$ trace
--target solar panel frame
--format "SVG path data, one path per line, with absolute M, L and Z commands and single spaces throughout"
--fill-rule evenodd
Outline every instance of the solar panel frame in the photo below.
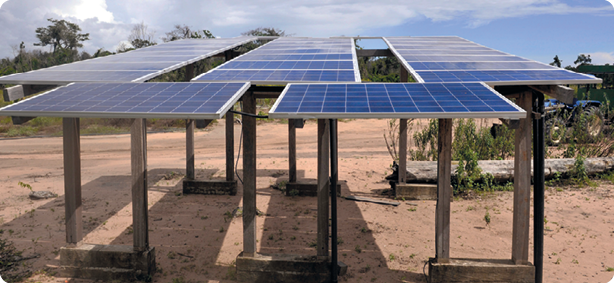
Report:
M 5 84 L 32 84 L 55 85 L 65 85 L 74 82 L 99 82 L 103 80 L 96 80 L 95 78 L 76 80 L 69 78 L 54 80 L 47 80 L 43 79 L 39 80 L 19 78 L 24 74 L 40 74 L 44 77 L 46 73 L 57 72 L 52 69 L 55 67 L 63 67 L 71 64 L 84 63 L 101 63 L 112 56 L 133 56 L 137 53 L 144 53 L 143 56 L 150 56 L 150 53 L 169 53 L 169 55 L 179 55 L 183 51 L 177 51 L 171 48 L 170 51 L 163 51 L 157 50 L 161 45 L 156 45 L 138 49 L 116 55 L 101 57 L 65 64 L 43 69 L 35 70 L 29 72 L 12 74 L 0 78 L 0 83 Z M 258 39 L 258 37 L 235 37 L 237 38 L 217 39 L 184 39 L 164 44 L 175 47 L 180 41 L 185 43 L 190 42 L 207 41 L 218 41 L 222 46 L 225 41 L 239 40 L 238 41 L 228 44 L 204 54 L 201 52 L 193 52 L 193 59 L 177 62 L 160 70 L 150 72 L 137 77 L 129 77 L 126 79 L 104 80 L 104 82 L 143 82 L 163 74 L 177 69 L 212 56 L 225 51 Z M 112 70 L 117 72 L 128 71 L 135 71 L 133 70 Z M 184 49 L 183 52 L 189 52 Z
M 483 82 L 471 82 L 467 83 L 424 83 L 420 84 L 410 83 L 338 83 L 324 84 L 292 83 L 287 85 L 269 112 L 269 118 L 292 119 L 358 119 L 381 118 L 399 119 L 420 118 L 434 118 L 438 119 L 457 118 L 494 118 L 515 119 L 526 118 L 526 111 L 521 108 Z M 456 99 L 464 95 L 477 96 L 470 88 L 471 94 L 457 94 L 456 97 L 448 87 L 454 87 L 470 85 L 479 85 L 484 88 L 479 90 L 482 98 L 486 98 L 490 95 L 495 95 L 501 101 L 505 102 L 507 108 L 512 107 L 515 111 L 470 111 L 454 112 L 450 112 L 438 111 L 428 112 L 429 111 L 420 112 L 323 112 L 325 105 L 325 97 L 321 98 L 322 102 L 318 102 L 319 97 L 309 97 L 304 93 L 296 112 L 278 112 L 278 107 L 282 104 L 292 86 L 313 86 L 326 87 L 338 85 L 353 86 L 365 86 L 365 87 L 381 85 L 403 85 L 407 92 L 400 92 L 399 95 L 408 94 L 414 105 L 406 108 L 416 108 L 422 96 L 418 95 L 412 96 L 410 92 L 404 85 L 415 87 L 429 85 L 435 87 L 442 84 L 450 94 L 441 93 L 435 95 L 451 96 Z M 344 93 L 345 110 L 351 107 L 360 107 L 360 103 L 359 98 L 348 100 L 351 91 L 347 90 Z M 303 105 L 303 103 L 312 103 L 305 107 L 309 108 L 311 104 L 315 107 L 322 109 L 320 112 L 297 112 Z M 401 102 L 397 102 L 396 107 L 390 99 L 395 95 L 386 90 L 386 96 L 392 108 L 402 108 Z M 376 98 L 376 95 L 370 96 L 366 90 L 366 99 L 368 104 L 371 105 L 371 97 Z M 434 100 L 437 103 L 436 107 L 445 107 L 440 105 L 440 103 L 455 102 L 443 99 L 438 102 Z M 340 101 L 340 97 L 335 98 L 332 91 L 330 103 L 334 103 L 334 99 Z M 424 106 L 419 106 L 428 109 L 428 101 L 423 99 Z M 427 89 L 433 100 L 434 94 Z M 477 104 L 476 108 L 485 107 Z M 357 104 L 355 106 L 351 106 L 347 103 Z M 335 108 L 335 105 L 331 105 L 330 108 Z M 498 107 L 495 104 L 490 107 Z M 324 91 L 324 95 L 329 94 Z M 479 103 L 484 103 L 482 99 Z M 296 99 L 288 97 L 287 99 Z M 372 102 L 376 104 L 377 100 Z M 340 110 L 342 106 L 337 107 Z M 456 107 L 452 105 L 450 107 Z
M 567 84 L 589 84 L 602 83 L 601 79 L 589 75 L 577 73 L 564 69 L 551 66 L 537 61 L 531 60 L 490 48 L 468 40 L 458 37 L 460 42 L 488 49 L 487 51 L 472 51 L 449 48 L 407 49 L 400 49 L 387 38 L 382 37 L 392 52 L 400 61 L 417 82 L 485 82 L 492 86 L 499 85 L 544 85 Z M 461 61 L 457 60 L 449 62 L 445 61 L 407 61 L 404 56 L 464 56 L 468 58 L 475 56 L 508 56 L 523 59 L 523 61 Z M 476 63 L 484 67 L 463 69 L 455 68 L 429 69 L 423 65 L 445 65 L 454 66 L 465 63 Z M 532 71 L 567 73 L 551 79 L 534 79 L 538 76 L 522 75 L 532 73 Z M 401 45 L 411 42 L 435 42 L 440 39 L 434 36 L 432 41 L 424 37 L 396 37 L 395 40 L 405 41 Z M 489 65 L 493 66 L 497 63 L 503 66 L 520 66 L 523 62 L 534 67 L 531 68 L 507 68 L 485 67 Z M 470 80 L 462 80 L 459 76 Z M 478 76 L 486 79 L 477 79 Z M 451 80 L 444 79 L 449 77 Z
M 339 82 L 361 82 L 360 75 L 354 41 L 349 38 L 347 43 L 351 46 L 349 51 L 352 56 L 353 69 L 256 69 L 235 69 L 229 68 L 226 66 L 240 62 L 252 61 L 244 58 L 256 55 L 260 56 L 277 55 L 303 55 L 312 53 L 288 54 L 283 53 L 265 54 L 260 54 L 259 51 L 265 49 L 272 52 L 280 52 L 278 50 L 309 50 L 295 44 L 288 44 L 288 46 L 295 46 L 295 49 L 291 49 L 284 47 L 286 49 L 266 49 L 273 45 L 283 45 L 282 41 L 289 40 L 312 40 L 315 42 L 329 40 L 321 38 L 284 38 L 284 40 L 279 40 L 268 42 L 249 52 L 241 55 L 213 69 L 199 75 L 191 80 L 193 82 L 217 82 L 221 81 L 236 82 L 240 82 L 249 81 L 253 84 L 263 84 L 284 85 L 294 82 L 308 83 L 337 82 L 338 81 L 320 80 L 286 80 L 280 78 L 282 73 L 285 74 L 284 78 L 291 77 L 296 77 L 296 73 L 305 72 L 307 77 L 307 72 L 322 72 L 321 78 L 325 73 L 330 74 L 330 72 L 337 72 L 337 78 L 341 76 L 345 77 L 346 71 L 353 71 L 353 81 L 339 81 Z M 236 73 L 251 74 L 248 78 L 242 77 L 235 80 L 236 75 L 229 78 L 225 75 L 229 73 Z M 308 62 L 319 61 L 329 62 L 333 61 L 346 62 L 350 60 L 295 60 Z M 277 61 L 281 62 L 296 61 L 294 60 L 253 60 L 255 61 L 266 62 Z M 228 79 L 216 79 L 224 76 Z M 204 79 L 204 77 L 214 77 L 209 79 Z M 308 43 L 312 45 L 317 45 L 317 43 Z M 334 54 L 348 54 L 339 52 Z M 315 56 L 320 53 L 313 53 Z M 214 76 L 217 72 L 218 76 Z M 272 77 L 276 79 L 268 79 Z
M 178 94 L 169 97 L 163 101 L 155 101 L 141 100 L 141 98 L 147 97 L 158 100 L 165 97 L 146 96 L 149 94 L 140 94 L 152 88 L 159 86 L 168 85 L 169 87 L 184 86 L 183 90 L 192 86 L 227 85 L 231 83 L 222 82 L 200 83 L 132 83 L 128 82 L 114 83 L 83 83 L 81 82 L 68 84 L 4 107 L 0 109 L 0 115 L 30 117 L 94 118 L 156 118 L 179 119 L 221 119 L 251 86 L 246 82 L 235 91 L 235 93 L 213 112 L 202 112 L 198 113 L 158 111 L 152 111 L 158 107 L 162 107 L 162 102 L 171 105 L 177 104 L 173 110 L 188 102 L 187 98 L 179 97 L 175 98 Z M 53 110 L 55 105 L 50 105 L 43 109 L 37 109 L 36 107 L 30 111 L 26 110 L 11 110 L 11 108 L 15 108 L 34 101 L 48 98 L 48 96 L 56 94 L 60 91 L 65 90 L 72 86 L 82 86 L 87 84 L 96 85 L 102 85 L 115 86 L 121 88 L 129 86 L 145 86 L 149 88 L 141 91 L 136 90 L 132 96 L 125 95 L 128 91 L 121 92 L 114 97 L 103 100 L 96 100 L 96 97 L 86 96 L 85 100 L 75 101 L 76 105 L 72 106 L 63 105 L 62 107 L 74 108 L 78 106 L 89 107 L 80 111 L 65 111 Z M 108 111 L 108 109 L 114 107 L 118 109 L 132 107 L 128 110 L 135 108 L 144 103 L 143 108 L 151 108 L 152 112 L 136 112 Z M 86 105 L 77 105 L 87 101 L 96 102 L 96 104 Z M 211 106 L 205 107 L 205 103 L 195 107 L 196 110 L 202 107 L 209 108 L 216 106 Z M 190 98 L 194 98 L 193 101 L 203 100 L 203 98 L 196 98 L 194 93 Z M 162 90 L 148 91 L 152 93 L 160 93 L 167 89 Z M 168 91 L 166 95 L 170 95 L 174 91 Z M 92 109 L 99 105 L 99 109 Z M 102 111 L 102 109 L 107 109 L 107 111 Z

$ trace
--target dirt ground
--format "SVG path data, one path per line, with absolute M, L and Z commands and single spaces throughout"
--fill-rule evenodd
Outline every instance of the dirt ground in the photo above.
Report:
M 235 279 L 234 260 L 242 249 L 242 219 L 229 217 L 236 208 L 242 206 L 242 185 L 236 196 L 182 195 L 180 179 L 185 172 L 185 132 L 170 133 L 153 133 L 148 135 L 149 201 L 150 244 L 155 247 L 158 270 L 152 282 L 231 282 Z M 62 147 L 62 138 L 0 139 L 0 222 L 1 236 L 14 242 L 26 255 L 41 255 L 26 262 L 35 275 L 30 280 L 38 282 L 90 282 L 54 276 L 59 260 L 58 252 L 65 242 Z M 339 199 L 340 260 L 349 266 L 347 275 L 342 278 L 342 282 L 425 282 L 423 267 L 426 260 L 435 255 L 435 201 L 404 201 L 397 207 Z M 606 269 L 614 266 L 613 184 L 601 183 L 598 188 L 549 188 L 546 194 L 546 227 L 544 265 L 544 282 L 608 282 L 614 275 Z M 257 218 L 259 252 L 315 255 L 315 248 L 310 246 L 316 239 L 316 197 L 287 197 L 270 186 L 288 177 L 287 124 L 267 123 L 258 126 L 258 153 L 257 208 L 266 214 Z M 131 216 L 129 135 L 85 136 L 81 138 L 83 199 L 84 242 L 99 244 L 132 244 Z M 511 258 L 513 192 L 487 194 L 472 200 L 455 199 L 452 205 L 451 234 L 451 256 L 457 258 L 487 258 L 502 259 Z M 380 194 L 390 186 L 382 180 L 390 171 L 391 158 L 387 151 L 383 136 L 387 121 L 374 119 L 339 122 L 339 177 L 342 182 L 341 194 L 382 198 L 390 198 Z M 197 175 L 199 179 L 221 179 L 225 176 L 224 121 L 220 121 L 209 130 L 195 132 Z M 297 142 L 299 178 L 316 178 L 316 123 L 308 122 L 303 129 L 297 129 Z M 30 184 L 34 191 L 47 190 L 59 194 L 58 198 L 33 201 L 27 197 L 29 190 L 18 185 L 19 181 Z M 235 124 L 235 153 L 239 142 L 240 126 Z M 492 218 L 488 226 L 483 219 L 487 210 Z

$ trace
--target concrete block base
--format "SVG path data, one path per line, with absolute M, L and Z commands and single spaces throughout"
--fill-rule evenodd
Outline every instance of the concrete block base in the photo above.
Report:
M 263 283 L 272 283 L 276 282 L 293 283 L 317 283 L 330 282 L 330 257 L 320 258 L 316 256 L 282 255 L 274 255 L 258 254 L 254 257 L 244 257 L 242 253 L 236 259 L 237 276 L 238 282 Z M 344 275 L 347 271 L 347 266 L 339 261 L 339 275 Z
M 183 180 L 183 194 L 193 194 L 216 195 L 236 195 L 237 191 L 237 181 L 212 181 L 190 180 Z
M 286 184 L 286 190 L 285 192 L 286 196 L 317 196 L 317 180 L 313 179 L 304 179 L 299 182 Z M 337 187 L 337 195 L 340 196 L 341 186 L 338 182 Z
M 516 265 L 510 260 L 488 259 L 452 259 L 447 263 L 438 263 L 435 259 L 431 258 L 429 262 L 429 275 L 431 283 L 442 282 L 456 283 L 459 282 L 489 282 L 531 283 L 535 283 L 535 269 L 532 264 L 522 265 Z
M 155 271 L 155 250 L 152 246 L 149 250 L 142 252 L 135 252 L 132 246 L 114 245 L 101 245 L 83 244 L 79 246 L 71 248 L 64 247 L 60 249 L 60 275 L 66 277 L 101 280 L 106 282 L 116 280 L 123 282 L 140 280 L 145 281 L 150 280 Z
M 399 184 L 394 185 L 395 198 L 403 198 L 406 200 L 437 200 L 437 184 L 424 184 L 404 183 Z M 449 189 L 452 190 L 452 187 Z

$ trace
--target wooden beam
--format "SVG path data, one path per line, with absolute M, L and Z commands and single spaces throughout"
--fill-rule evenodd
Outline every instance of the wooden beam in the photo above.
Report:
M 293 183 L 297 181 L 297 176 L 296 153 L 296 124 L 294 119 L 288 119 L 288 134 L 289 156 L 289 183 Z
M 520 93 L 522 93 L 530 90 L 531 89 L 527 86 L 523 85 L 516 85 L 512 86 L 494 86 L 493 88 L 498 92 L 508 98 L 518 98 Z
M 243 255 L 249 257 L 255 256 L 256 252 L 256 235 L 257 231 L 256 218 L 257 213 L 256 202 L 256 172 L 257 168 L 256 157 L 256 118 L 244 115 L 242 124 L 244 136 L 243 145 L 243 210 Z M 252 93 L 249 91 L 243 95 L 243 112 L 256 114 L 256 99 Z
M 258 99 L 275 98 L 275 99 L 280 97 L 279 96 L 281 95 L 281 92 L 277 93 L 278 92 L 254 92 L 255 98 Z
M 451 161 L 452 139 L 452 131 L 453 119 L 439 119 L 438 150 L 437 198 L 436 213 L 436 258 L 439 263 L 444 263 L 449 262 L 450 256 L 450 215 L 451 181 Z
M 554 98 L 564 103 L 569 104 L 573 104 L 574 94 L 574 90 L 568 87 L 560 85 L 537 85 L 535 86 L 528 86 L 532 89 L 543 93 L 544 94 Z
M 408 82 L 409 74 L 405 67 L 401 66 L 400 69 L 400 81 L 401 83 L 405 83 Z
M 146 119 L 133 119 L 131 127 L 131 152 L 132 198 L 133 220 L 133 243 L 134 251 L 140 252 L 148 250 L 149 246 L 148 229 L 148 211 L 147 178 L 147 158 Z
M 185 80 L 187 82 L 191 81 L 194 77 L 194 63 L 186 65 Z
M 65 211 L 66 239 L 68 246 L 75 246 L 79 245 L 83 238 L 82 207 L 81 169 L 80 158 L 80 123 L 79 118 L 63 118 L 63 144 L 64 166 Z
M 317 256 L 322 257 L 329 257 L 329 199 L 331 194 L 329 174 L 329 166 L 330 130 L 329 119 L 318 119 L 317 136 L 318 136 L 317 163 L 317 231 Z
M 21 117 L 13 116 L 11 117 L 13 125 L 20 125 L 25 123 L 37 117 Z
M 213 120 L 195 120 L 195 127 L 198 129 L 203 129 L 207 127 Z
M 234 122 L 234 114 L 230 112 L 227 112 L 225 118 L 225 123 L 226 153 L 226 181 L 234 181 Z M 235 107 L 233 106 L 231 110 Z
M 34 94 L 51 89 L 57 87 L 56 85 L 15 85 L 17 86 L 10 87 L 3 90 L 3 97 L 6 102 L 9 102 L 17 100 L 30 95 Z
M 356 50 L 357 57 L 392 57 L 395 55 L 388 49 L 364 49 L 360 50 Z
M 187 119 L 186 122 L 186 178 L 189 180 L 195 180 L 195 164 L 194 141 L 194 133 L 195 123 L 193 119 Z
M 407 150 L 407 119 L 400 119 L 400 123 L 399 127 L 400 131 L 399 134 L 398 155 L 399 159 L 398 168 L 397 174 L 398 172 L 398 184 L 402 184 L 406 182 L 406 176 Z
M 515 134 L 514 183 L 513 231 L 512 248 L 512 260 L 517 264 L 528 264 L 529 240 L 530 214 L 531 171 L 531 151 L 532 141 L 531 137 L 532 129 L 532 91 L 527 91 L 522 94 L 515 103 L 527 112 L 527 116 L 519 121 L 520 125 Z

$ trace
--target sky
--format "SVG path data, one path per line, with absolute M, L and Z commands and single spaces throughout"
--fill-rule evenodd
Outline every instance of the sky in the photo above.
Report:
M 546 63 L 552 62 L 555 55 L 559 56 L 564 66 L 572 64 L 579 54 L 590 54 L 594 64 L 614 63 L 614 5 L 605 0 L 409 0 L 402 1 L 380 0 L 315 0 L 311 1 L 291 0 L 282 1 L 272 0 L 214 0 L 208 1 L 194 0 L 0 0 L 0 58 L 13 57 L 15 48 L 23 41 L 28 49 L 34 49 L 33 43 L 38 41 L 35 35 L 35 28 L 49 26 L 48 18 L 63 19 L 78 24 L 84 33 L 90 33 L 90 40 L 84 43 L 84 50 L 92 54 L 99 48 L 114 51 L 121 42 L 127 40 L 133 26 L 138 23 L 144 23 L 153 31 L 158 42 L 162 42 L 161 38 L 177 24 L 185 25 L 197 30 L 208 29 L 217 37 L 235 37 L 246 31 L 260 27 L 274 27 L 294 36 L 322 37 L 341 36 L 426 36 L 456 35 L 486 46 L 516 55 Z M 382 40 L 363 40 L 358 44 L 368 48 L 386 48 Z

